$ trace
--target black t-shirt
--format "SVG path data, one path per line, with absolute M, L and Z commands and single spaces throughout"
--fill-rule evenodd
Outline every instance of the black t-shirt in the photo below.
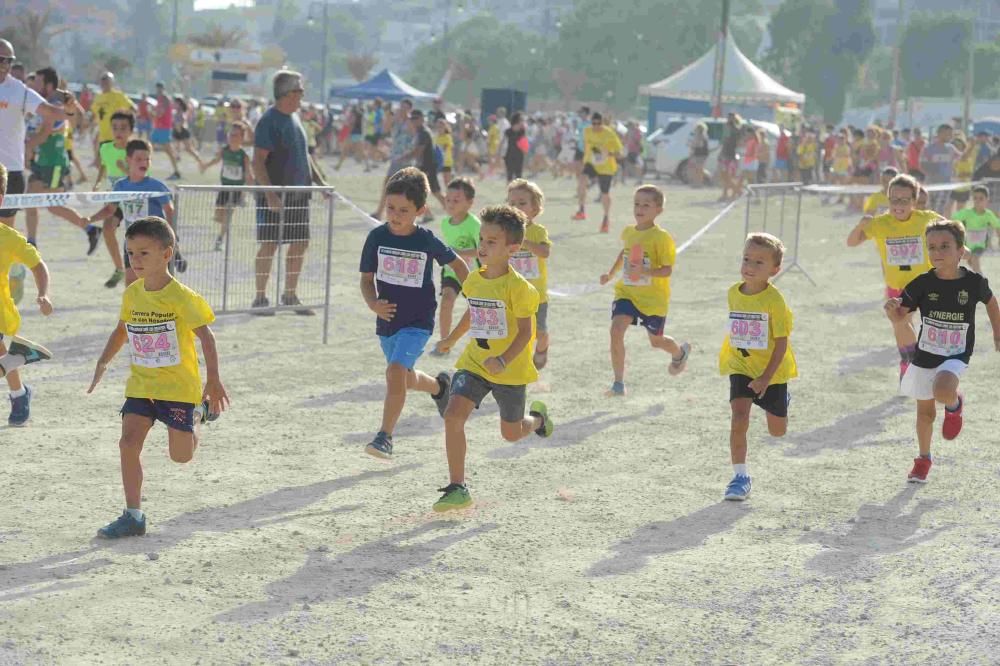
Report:
M 526 132 L 523 128 L 516 131 L 512 128 L 505 131 L 506 143 L 506 147 L 505 160 L 514 160 L 523 159 L 525 153 L 518 144 L 521 139 L 526 136 Z
M 437 166 L 434 154 L 434 147 L 432 138 L 430 133 L 424 125 L 415 134 L 415 145 L 421 146 L 417 159 L 417 167 L 426 174 L 437 173 Z
M 392 234 L 387 223 L 372 230 L 365 241 L 360 263 L 360 273 L 375 273 L 378 298 L 396 304 L 397 308 L 395 315 L 390 322 L 377 317 L 376 333 L 380 336 L 391 336 L 401 329 L 411 327 L 433 331 L 436 308 L 436 292 L 432 278 L 433 268 L 432 260 L 443 266 L 455 260 L 457 255 L 428 229 L 419 227 L 409 236 L 399 236 Z
M 948 359 L 957 359 L 967 364 L 973 351 L 975 332 L 975 311 L 978 303 L 988 303 L 993 296 L 986 277 L 961 267 L 961 277 L 953 280 L 944 280 L 938 277 L 934 269 L 918 276 L 905 287 L 902 297 L 902 304 L 911 311 L 919 308 L 921 319 L 921 325 L 916 353 L 913 359 L 913 365 L 923 368 L 936 368 Z

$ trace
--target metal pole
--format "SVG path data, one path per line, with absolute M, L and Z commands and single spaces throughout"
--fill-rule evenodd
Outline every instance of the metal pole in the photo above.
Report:
M 323 0 L 322 20 L 323 22 L 323 37 L 322 52 L 321 75 L 320 100 L 325 109 L 327 101 L 326 80 L 326 72 L 328 53 L 328 0 Z
M 287 193 L 283 191 L 281 194 L 281 201 L 282 205 L 279 214 L 279 219 L 277 239 L 277 249 L 275 255 L 275 265 L 273 267 L 275 274 L 275 284 L 276 288 L 274 304 L 275 308 L 280 307 L 281 303 L 282 285 L 281 283 L 283 274 L 284 226 L 287 208 Z
M 727 40 L 730 0 L 722 0 L 722 10 L 720 31 L 716 48 L 712 98 L 712 117 L 722 117 L 722 105 L 723 85 L 725 70 L 725 63 Z
M 783 235 L 784 226 L 785 220 L 785 209 L 786 195 L 786 191 L 784 188 L 781 190 L 780 211 L 780 224 L 781 234 Z
M 801 214 L 803 194 L 803 190 L 798 188 L 797 206 L 796 213 L 796 225 L 793 262 L 796 266 L 798 264 L 800 240 L 801 228 Z
M 228 293 L 229 273 L 231 254 L 231 241 L 233 209 L 226 210 L 227 218 L 224 257 L 222 289 L 222 308 L 223 312 L 228 311 Z
M 328 206 L 327 234 L 327 249 L 325 283 L 324 310 L 323 335 L 323 345 L 327 344 L 328 340 L 330 313 L 331 289 L 332 263 L 333 229 L 335 199 L 331 196 Z
M 965 92 L 963 108 L 963 121 L 962 130 L 963 134 L 967 134 L 971 118 L 971 110 L 973 94 L 974 78 L 975 42 L 975 35 L 976 27 L 974 14 L 970 21 L 969 55 L 965 83 Z
M 767 226 L 768 214 L 768 203 L 770 195 L 769 194 L 770 190 L 766 188 L 763 192 L 763 210 L 764 230 L 766 231 Z
M 175 237 L 177 240 L 177 246 L 180 246 L 179 220 L 180 220 L 181 187 L 179 185 L 174 194 L 174 200 L 175 204 L 174 211 L 174 222 L 173 224 Z M 175 259 L 172 259 L 168 268 L 171 275 L 175 274 Z
M 744 238 L 749 234 L 750 224 L 751 205 L 750 194 L 749 188 L 745 194 L 746 200 L 745 223 Z
M 893 74 L 888 121 L 888 125 L 890 129 L 895 129 L 896 113 L 899 96 L 901 79 L 901 47 L 906 25 L 904 18 L 904 0 L 898 0 L 897 28 L 898 32 L 896 42 L 893 53 Z

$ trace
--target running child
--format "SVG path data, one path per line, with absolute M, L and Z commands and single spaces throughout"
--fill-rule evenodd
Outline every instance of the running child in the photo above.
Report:
M 12 264 L 16 262 L 27 266 L 32 272 L 38 293 L 37 302 L 40 312 L 47 317 L 54 310 L 48 296 L 49 273 L 36 248 L 11 226 L 0 224 L 0 377 L 6 377 L 11 405 L 8 424 L 15 427 L 24 426 L 30 417 L 31 388 L 21 381 L 19 368 L 24 365 L 50 359 L 52 354 L 42 346 L 16 336 L 22 319 L 11 295 L 8 275 Z M 8 171 L 0 163 L 0 205 L 6 193 Z
M 899 298 L 907 284 L 917 276 L 932 267 L 928 257 L 924 231 L 929 223 L 939 217 L 934 211 L 915 209 L 920 187 L 915 179 L 908 175 L 898 175 L 890 182 L 888 190 L 890 212 L 879 216 L 865 215 L 847 237 L 847 247 L 855 247 L 870 239 L 876 242 L 880 256 L 886 285 L 886 298 Z M 891 319 L 900 359 L 899 377 L 902 378 L 916 350 L 916 334 L 910 318 Z
M 380 429 L 365 450 L 372 456 L 388 459 L 392 457 L 394 430 L 405 403 L 408 389 L 430 394 L 442 416 L 447 405 L 450 379 L 448 373 L 441 373 L 435 378 L 413 368 L 433 331 L 436 305 L 432 260 L 452 268 L 459 282 L 464 282 L 469 273 L 466 263 L 428 229 L 416 226 L 416 219 L 425 212 L 430 186 L 424 173 L 413 167 L 406 167 L 397 172 L 386 185 L 386 222 L 370 232 L 364 246 L 360 262 L 360 289 L 367 306 L 377 315 L 376 330 L 386 362 L 386 391 Z
M 445 413 L 445 441 L 450 484 L 438 490 L 444 494 L 433 506 L 435 512 L 444 512 L 466 508 L 473 503 L 465 479 L 465 463 L 467 444 L 465 425 L 472 412 L 488 394 L 492 393 L 499 408 L 501 435 L 505 441 L 516 442 L 534 433 L 541 437 L 549 437 L 554 429 L 545 404 L 539 401 L 532 402 L 525 418 L 527 385 L 535 381 L 538 374 L 532 362 L 532 349 L 534 338 L 534 317 L 538 303 L 538 293 L 528 280 L 510 267 L 511 256 L 522 247 L 527 219 L 521 211 L 510 206 L 494 206 L 483 209 L 479 215 L 482 222 L 478 255 L 482 267 L 469 275 L 462 290 L 469 301 L 469 309 L 452 332 L 436 346 L 445 353 L 468 332 L 471 338 L 456 365 L 457 370 L 451 384 L 451 394 Z
M 99 169 L 94 185 L 94 190 L 98 190 L 102 181 L 106 176 L 109 189 L 113 189 L 115 182 L 127 176 L 127 156 L 126 149 L 135 128 L 135 116 L 129 111 L 119 111 L 112 114 L 111 121 L 112 140 L 100 144 L 99 151 Z M 110 239 L 114 240 L 113 233 Z M 113 246 L 117 248 L 116 241 Z
M 471 179 L 460 177 L 452 180 L 448 183 L 445 200 L 447 216 L 442 219 L 441 226 L 442 236 L 446 244 L 470 266 L 476 260 L 480 226 L 480 221 L 470 210 L 475 200 L 476 191 Z M 448 265 L 441 268 L 440 294 L 441 298 L 438 315 L 438 334 L 443 338 L 452 328 L 454 308 L 458 297 L 462 291 L 462 285 L 454 271 Z M 433 356 L 441 355 L 435 349 L 429 353 Z
M 254 182 L 250 156 L 243 148 L 245 137 L 250 128 L 242 121 L 235 121 L 229 127 L 226 146 L 222 147 L 214 159 L 201 165 L 202 173 L 215 164 L 222 162 L 220 179 L 223 186 L 243 186 Z M 216 208 L 214 219 L 220 226 L 218 235 L 215 241 L 214 251 L 221 251 L 227 234 L 234 210 L 242 204 L 243 191 L 219 191 L 215 203 Z
M 989 189 L 984 186 L 973 186 L 972 191 L 973 207 L 961 209 L 954 214 L 953 218 L 963 223 L 965 230 L 966 243 L 970 253 L 967 258 L 969 265 L 975 273 L 982 273 L 980 258 L 987 248 L 991 229 L 1000 229 L 1000 219 L 989 207 L 990 196 Z
M 797 376 L 797 366 L 789 341 L 792 328 L 792 314 L 779 290 L 769 281 L 780 272 L 784 249 L 781 239 L 766 233 L 752 233 L 746 238 L 741 267 L 741 281 L 731 286 L 728 292 L 729 332 L 724 341 L 719 356 L 720 373 L 729 376 L 731 413 L 730 450 L 734 474 L 723 495 L 726 500 L 743 501 L 750 495 L 751 479 L 747 465 L 747 433 L 749 428 L 751 408 L 755 404 L 765 411 L 769 434 L 776 437 L 784 436 L 787 428 L 788 381 Z
M 671 362 L 668 369 L 669 375 L 677 375 L 684 371 L 692 347 L 686 342 L 680 344 L 673 338 L 663 334 L 670 296 L 670 278 L 676 256 L 676 248 L 672 235 L 656 224 L 656 219 L 663 211 L 664 196 L 661 189 L 652 185 L 643 185 L 635 190 L 633 213 L 636 223 L 623 229 L 621 236 L 623 246 L 609 271 L 600 277 L 601 285 L 608 284 L 624 265 L 623 277 L 616 283 L 612 312 L 611 338 L 610 351 L 614 380 L 608 396 L 624 396 L 626 392 L 624 383 L 626 355 L 625 334 L 629 326 L 640 324 L 646 330 L 651 346 L 671 354 Z M 633 248 L 641 248 L 642 260 L 632 259 Z
M 121 409 L 122 431 L 119 444 L 121 472 L 126 508 L 118 518 L 98 530 L 98 537 L 113 539 L 146 534 L 147 519 L 141 507 L 143 474 L 141 455 L 146 436 L 157 420 L 167 427 L 169 456 L 174 462 L 185 463 L 191 460 L 199 443 L 200 424 L 215 418 L 228 407 L 229 399 L 221 379 L 215 337 L 209 325 L 216 320 L 213 311 L 201 296 L 172 277 L 168 270 L 177 242 L 171 226 L 161 217 L 145 217 L 134 221 L 125 232 L 126 248 L 136 280 L 124 292 L 119 318 L 97 363 L 88 394 L 93 392 L 116 355 L 127 343 L 131 356 L 131 372 L 125 387 L 125 402 Z M 202 387 L 194 338 L 201 342 L 207 377 Z
M 539 304 L 535 315 L 536 333 L 535 349 L 532 360 L 537 370 L 541 370 L 546 366 L 549 347 L 549 337 L 547 327 L 548 300 L 547 283 L 548 276 L 547 265 L 551 253 L 552 243 L 545 227 L 534 221 L 542 213 L 544 204 L 544 194 L 536 183 L 523 179 L 516 179 L 507 186 L 507 204 L 521 211 L 527 219 L 523 243 L 521 249 L 511 255 L 511 265 L 536 288 L 539 298 Z
M 900 384 L 900 394 L 917 400 L 917 434 L 919 453 L 908 476 L 909 482 L 926 483 L 932 464 L 931 445 L 937 402 L 946 406 L 941 433 L 945 440 L 953 440 L 960 434 L 963 424 L 964 397 L 959 388 L 960 379 L 968 366 L 975 341 L 975 316 L 977 303 L 985 304 L 992 328 L 995 348 L 1000 352 L 1000 307 L 989 286 L 986 278 L 959 265 L 964 253 L 965 231 L 960 222 L 948 220 L 935 220 L 926 228 L 926 241 L 933 268 L 918 276 L 905 287 L 901 296 L 889 298 L 885 305 L 886 314 L 894 321 L 906 321 L 913 311 L 920 310 L 921 322 L 917 351 Z

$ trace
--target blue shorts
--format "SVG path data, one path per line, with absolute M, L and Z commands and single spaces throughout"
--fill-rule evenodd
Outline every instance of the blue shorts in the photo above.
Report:
M 628 299 L 616 299 L 612 305 L 612 318 L 619 316 L 628 316 L 632 318 L 632 325 L 640 325 L 646 329 L 650 334 L 658 336 L 662 335 L 665 327 L 665 317 L 652 315 L 647 315 L 643 313 Z
M 157 128 L 152 130 L 150 137 L 150 142 L 157 145 L 170 144 L 172 136 L 170 128 Z
M 142 133 L 149 133 L 152 128 L 152 124 L 150 120 L 138 120 L 136 126 L 137 132 Z
M 179 431 L 190 432 L 194 431 L 196 405 L 190 403 L 142 398 L 127 397 L 125 402 L 120 411 L 121 415 L 132 414 L 146 417 L 154 421 L 160 421 L 168 427 Z
M 379 336 L 380 344 L 388 364 L 399 364 L 411 371 L 416 362 L 422 354 L 425 346 L 431 335 L 431 331 L 414 327 L 402 328 L 391 336 Z
M 788 164 L 787 160 L 783 159 L 776 159 L 774 166 L 775 170 L 788 170 Z

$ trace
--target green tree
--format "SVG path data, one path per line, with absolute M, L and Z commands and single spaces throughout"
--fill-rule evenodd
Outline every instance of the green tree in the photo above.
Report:
M 875 43 L 875 36 L 871 0 L 786 0 L 772 16 L 769 27 L 773 45 L 764 60 L 765 68 L 791 87 L 803 91 L 807 98 L 807 107 L 821 112 L 827 121 L 836 122 L 842 115 L 848 90 L 857 83 L 860 66 L 865 62 Z
M 974 81 L 973 92 L 976 97 L 985 98 L 995 98 L 1000 97 L 1000 44 L 994 43 L 977 44 L 975 48 L 974 61 Z
M 912 15 L 906 28 L 901 46 L 901 77 L 903 94 L 907 96 L 927 96 L 948 97 L 960 95 L 964 89 L 972 38 L 970 17 L 955 13 L 937 14 L 918 12 Z

